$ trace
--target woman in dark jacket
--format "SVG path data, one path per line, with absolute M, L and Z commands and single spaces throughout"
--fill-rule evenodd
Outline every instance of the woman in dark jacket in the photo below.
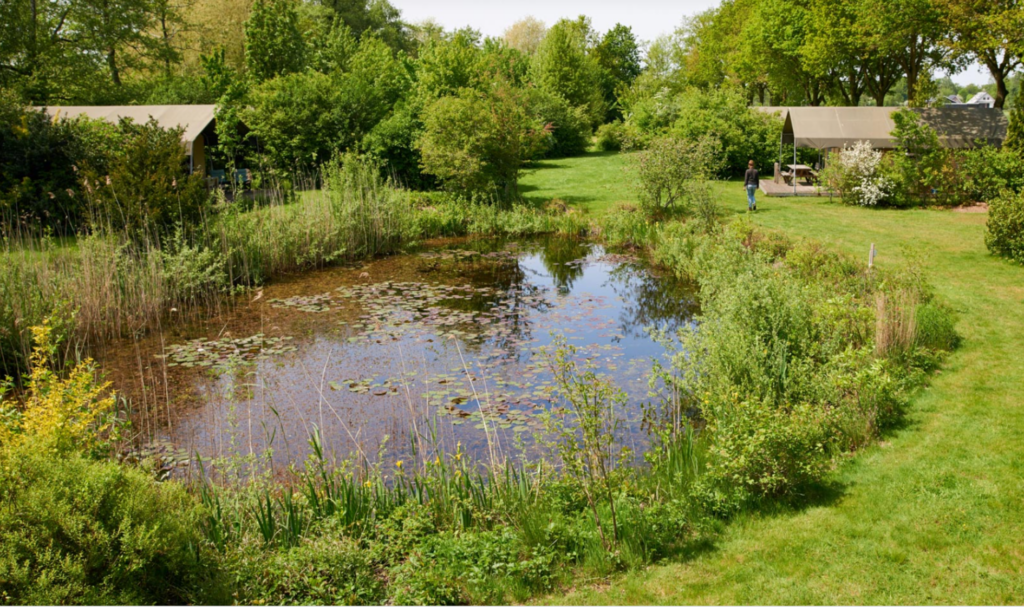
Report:
M 754 161 L 749 159 L 748 168 L 745 173 L 745 179 L 744 184 L 747 192 L 748 204 L 748 211 L 756 211 L 756 206 L 755 193 L 759 185 L 759 179 L 758 172 L 754 167 Z

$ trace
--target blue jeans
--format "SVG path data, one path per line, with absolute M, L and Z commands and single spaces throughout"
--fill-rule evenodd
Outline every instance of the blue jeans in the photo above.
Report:
M 755 193 L 758 187 L 754 185 L 747 185 L 746 187 L 748 202 L 748 208 L 751 209 L 755 206 L 756 202 L 755 197 Z

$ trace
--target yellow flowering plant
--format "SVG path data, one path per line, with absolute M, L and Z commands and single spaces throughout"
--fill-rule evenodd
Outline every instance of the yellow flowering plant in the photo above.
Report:
M 45 320 L 42 325 L 31 328 L 35 344 L 30 361 L 31 368 L 26 387 L 26 396 L 21 406 L 11 400 L 0 402 L 0 447 L 9 448 L 30 439 L 39 439 L 57 451 L 97 449 L 111 427 L 115 396 L 109 389 L 111 384 L 96 382 L 95 365 L 91 359 L 86 359 L 72 368 L 65 378 L 53 368 L 57 345 L 53 342 L 50 324 Z M 0 390 L 0 401 L 10 390 L 9 384 Z

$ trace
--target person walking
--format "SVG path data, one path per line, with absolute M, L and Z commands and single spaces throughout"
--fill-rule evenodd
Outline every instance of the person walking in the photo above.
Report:
M 753 160 L 749 160 L 748 164 L 748 168 L 745 173 L 745 178 L 744 185 L 747 193 L 748 205 L 748 211 L 756 211 L 756 204 L 755 195 L 756 191 L 759 186 L 759 175 Z

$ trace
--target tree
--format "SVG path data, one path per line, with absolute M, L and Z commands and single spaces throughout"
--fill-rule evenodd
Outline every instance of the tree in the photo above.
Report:
M 618 91 L 630 86 L 640 74 L 642 70 L 639 46 L 631 28 L 620 24 L 617 24 L 603 36 L 593 52 L 598 64 L 603 70 L 603 85 L 605 102 L 612 111 L 608 118 L 622 117 L 618 107 Z
M 860 0 L 858 18 L 868 36 L 869 47 L 898 63 L 907 82 L 909 103 L 918 105 L 928 101 L 919 89 L 928 82 L 934 69 L 950 67 L 949 52 L 943 43 L 948 31 L 943 22 L 943 16 L 936 0 Z
M 149 0 L 81 0 L 72 5 L 73 9 L 69 15 L 73 22 L 72 28 L 82 43 L 83 50 L 95 53 L 103 58 L 112 83 L 116 86 L 121 86 L 123 69 L 138 66 L 142 58 L 153 57 L 160 58 L 169 52 L 165 41 L 148 33 L 159 27 L 156 17 L 155 4 Z M 165 20 L 177 21 L 177 17 L 171 5 L 160 3 Z
M 857 106 L 867 89 L 866 64 L 867 51 L 863 38 L 858 35 L 855 10 L 851 2 L 844 0 L 818 0 L 811 4 L 809 34 L 800 50 L 803 61 L 811 73 L 828 80 L 831 96 L 838 96 L 843 105 Z
M 601 88 L 601 68 L 589 52 L 593 34 L 585 17 L 581 17 L 575 21 L 562 19 L 549 30 L 532 61 L 531 70 L 532 81 L 538 86 L 550 92 L 561 95 L 572 105 L 585 108 L 591 126 L 599 124 L 604 116 L 606 107 Z
M 299 72 L 304 69 L 306 60 L 306 46 L 298 27 L 299 17 L 293 0 L 256 0 L 245 26 L 245 56 L 247 69 L 257 83 L 282 75 Z
M 745 35 L 750 36 L 753 53 L 762 56 L 769 87 L 773 93 L 773 99 L 777 97 L 791 105 L 804 104 L 818 107 L 825 102 L 828 85 L 827 79 L 814 71 L 805 63 L 802 50 L 809 38 L 812 18 L 812 13 L 805 3 L 795 0 L 762 0 L 758 5 L 756 12 L 745 25 Z
M 439 178 L 449 190 L 477 193 L 497 192 L 506 201 L 518 196 L 518 181 L 523 165 L 536 155 L 542 147 L 546 135 L 541 124 L 527 113 L 525 93 L 507 82 L 497 81 L 484 93 L 471 89 L 463 89 L 458 95 L 443 97 L 430 104 L 424 113 L 424 131 L 417 145 L 421 153 L 423 170 Z
M 420 49 L 415 66 L 418 96 L 424 104 L 443 96 L 456 94 L 461 88 L 477 88 L 480 83 L 483 54 L 479 44 L 480 40 L 479 32 L 466 28 L 428 40 Z
M 1024 3 L 1020 0 L 939 0 L 943 15 L 943 22 L 949 30 L 949 38 L 945 41 L 957 58 L 976 61 L 986 66 L 996 84 L 995 107 L 1002 109 L 1008 96 L 1007 78 L 1024 62 Z
M 533 16 L 529 16 L 516 22 L 505 30 L 503 38 L 510 47 L 530 56 L 536 53 L 545 37 L 547 30 L 546 24 Z

